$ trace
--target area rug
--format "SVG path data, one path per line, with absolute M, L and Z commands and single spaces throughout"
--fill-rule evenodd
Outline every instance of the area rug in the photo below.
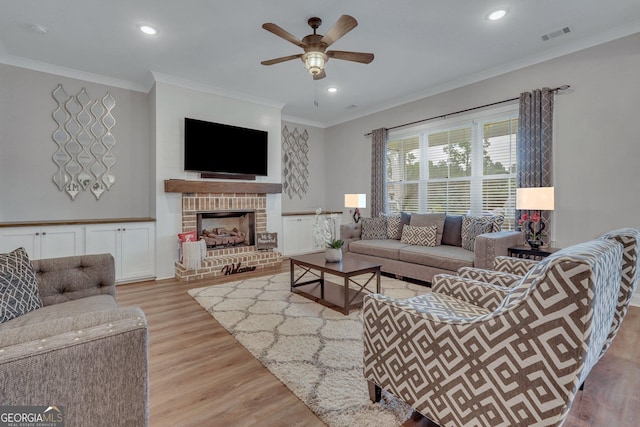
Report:
M 190 290 L 189 294 L 322 420 L 331 427 L 375 426 L 399 426 L 411 416 L 412 410 L 408 405 L 384 391 L 380 404 L 374 404 L 369 399 L 367 384 L 363 376 L 363 327 L 361 310 L 353 310 L 347 316 L 290 292 L 289 272 L 275 275 L 259 277 Z M 407 298 L 431 291 L 424 286 L 382 277 L 382 292 L 392 297 Z

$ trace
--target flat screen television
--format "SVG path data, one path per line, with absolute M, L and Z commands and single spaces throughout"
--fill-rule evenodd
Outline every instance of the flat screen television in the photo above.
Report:
M 268 132 L 189 118 L 185 118 L 185 136 L 184 167 L 185 171 L 192 171 L 204 173 L 235 174 L 264 176 L 268 174 L 267 168 L 268 148 Z

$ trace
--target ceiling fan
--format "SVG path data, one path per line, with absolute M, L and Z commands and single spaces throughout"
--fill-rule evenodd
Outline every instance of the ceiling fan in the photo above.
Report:
M 306 35 L 301 41 L 290 33 L 273 23 L 266 23 L 262 25 L 262 28 L 304 49 L 304 53 L 277 58 L 260 62 L 263 65 L 271 65 L 291 60 L 300 58 L 305 65 L 307 69 L 312 75 L 314 80 L 319 80 L 326 77 L 324 66 L 327 61 L 331 58 L 369 64 L 374 58 L 374 54 L 370 53 L 330 50 L 326 49 L 358 25 L 356 19 L 348 15 L 342 15 L 335 24 L 324 36 L 316 33 L 317 28 L 322 24 L 322 20 L 317 17 L 308 18 L 308 24 L 313 30 L 313 34 Z

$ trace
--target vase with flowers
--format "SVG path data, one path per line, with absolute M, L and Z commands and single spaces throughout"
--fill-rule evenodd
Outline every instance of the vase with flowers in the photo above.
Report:
M 333 214 L 323 214 L 321 208 L 316 209 L 314 228 L 314 234 L 315 246 L 318 248 L 325 248 L 325 260 L 328 262 L 342 262 L 342 248 L 344 244 L 344 241 L 335 237 L 335 222 L 337 215 Z
M 523 214 L 518 221 L 521 230 L 525 232 L 527 242 L 532 249 L 539 249 L 543 245 L 542 237 L 542 233 L 545 228 L 545 224 L 542 220 L 539 212 L 536 212 L 530 216 L 528 213 Z

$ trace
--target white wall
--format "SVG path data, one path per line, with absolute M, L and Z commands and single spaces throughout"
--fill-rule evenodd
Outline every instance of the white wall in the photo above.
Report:
M 177 254 L 177 233 L 181 232 L 181 193 L 164 193 L 164 180 L 169 179 L 199 179 L 199 174 L 184 171 L 183 166 L 184 134 L 184 118 L 187 117 L 268 131 L 269 156 L 268 161 L 268 176 L 256 178 L 260 182 L 281 183 L 281 108 L 233 99 L 210 93 L 189 89 L 172 84 L 157 81 L 155 85 L 155 163 L 156 176 L 155 187 L 157 234 L 156 244 L 157 264 L 156 272 L 159 279 L 163 278 L 174 277 Z M 281 205 L 281 194 L 267 195 L 268 231 L 282 234 Z
M 518 96 L 520 92 L 543 87 L 555 87 L 565 84 L 572 85 L 569 91 L 556 97 L 554 132 L 554 183 L 556 190 L 556 210 L 553 216 L 553 236 L 556 246 L 563 247 L 593 238 L 609 230 L 620 227 L 640 227 L 640 199 L 637 195 L 637 186 L 640 181 L 640 132 L 637 126 L 639 114 L 638 102 L 640 98 L 640 33 L 631 36 L 460 88 L 326 129 L 326 198 L 328 209 L 341 207 L 345 183 L 350 183 L 354 191 L 362 191 L 370 195 L 370 138 L 363 135 L 376 128 L 388 127 Z
M 308 169 L 308 191 L 301 197 L 295 194 L 291 197 L 283 191 L 282 198 L 282 212 L 302 212 L 315 211 L 318 207 L 325 208 L 325 129 L 287 121 L 282 121 L 282 130 L 286 126 L 291 133 L 296 128 L 301 135 L 306 130 L 309 136 L 307 143 L 309 148 L 308 155 L 309 162 Z
M 147 94 L 143 93 L 8 65 L 0 63 L 0 222 L 148 217 L 152 215 L 149 209 L 148 197 L 151 188 L 150 173 L 149 102 Z M 58 168 L 51 159 L 57 147 L 51 136 L 57 127 L 51 114 L 58 106 L 52 95 L 52 91 L 60 84 L 69 95 L 76 94 L 84 87 L 92 99 L 102 97 L 109 91 L 117 102 L 112 112 L 116 123 L 112 131 L 116 139 L 116 144 L 112 151 L 117 159 L 112 171 L 116 178 L 115 184 L 97 200 L 90 191 L 81 191 L 73 201 L 65 192 L 59 190 L 52 177 Z

